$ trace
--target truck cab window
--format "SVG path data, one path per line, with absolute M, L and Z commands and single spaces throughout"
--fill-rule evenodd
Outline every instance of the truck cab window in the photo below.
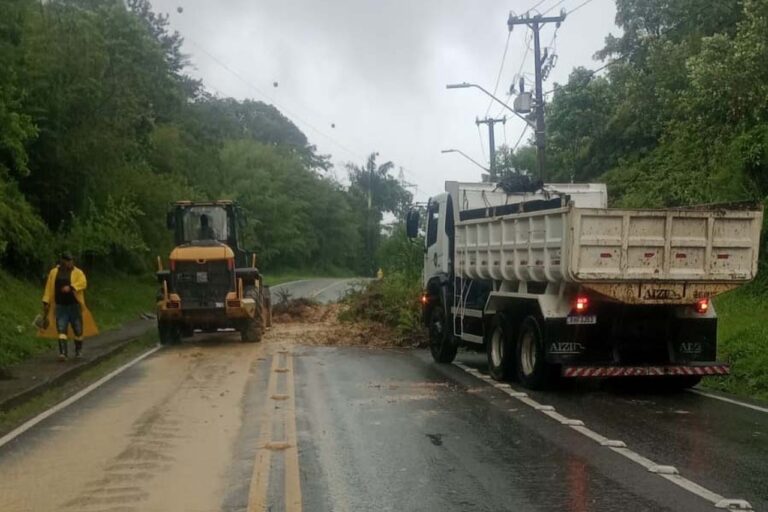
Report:
M 437 238 L 437 234 L 439 215 L 439 203 L 431 203 L 428 208 L 427 217 L 427 247 L 431 246 L 436 243 Z

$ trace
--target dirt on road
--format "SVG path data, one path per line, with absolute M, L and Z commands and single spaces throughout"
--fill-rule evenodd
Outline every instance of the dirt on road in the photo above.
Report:
M 403 347 L 413 346 L 413 342 L 402 338 L 391 328 L 380 323 L 359 321 L 351 322 L 341 320 L 340 316 L 347 306 L 339 303 L 321 304 L 305 299 L 296 299 L 276 304 L 273 309 L 273 329 L 266 334 L 269 341 L 286 342 L 311 345 L 338 346 Z

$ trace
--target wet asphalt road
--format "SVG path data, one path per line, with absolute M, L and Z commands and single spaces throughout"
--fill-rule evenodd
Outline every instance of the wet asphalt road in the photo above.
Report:
M 364 278 L 319 278 L 298 281 L 272 286 L 271 291 L 273 303 L 277 303 L 283 293 L 289 294 L 291 298 L 309 298 L 324 303 L 336 302 L 343 298 L 350 290 L 361 287 L 370 279 Z
M 710 503 L 556 421 L 457 366 L 434 364 L 426 351 L 303 346 L 292 343 L 296 331 L 276 326 L 262 344 L 241 344 L 231 335 L 197 336 L 189 343 L 161 350 L 0 448 L 0 510 L 5 511 L 275 511 L 699 511 L 718 510 Z M 570 385 L 556 392 L 530 393 L 530 397 L 584 423 L 593 430 L 660 464 L 674 465 L 684 477 L 724 497 L 747 499 L 756 510 L 768 510 L 768 414 L 687 392 L 671 395 L 645 394 L 591 385 Z M 333 282 L 304 282 L 292 290 L 293 294 L 335 294 Z M 460 352 L 457 362 L 484 372 L 484 356 Z

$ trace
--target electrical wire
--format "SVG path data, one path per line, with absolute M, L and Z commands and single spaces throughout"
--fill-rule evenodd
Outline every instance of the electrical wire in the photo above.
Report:
M 263 97 L 269 100 L 272 104 L 288 114 L 309 128 L 316 133 L 322 136 L 350 155 L 358 159 L 365 160 L 366 157 L 347 147 L 339 142 L 333 137 L 327 134 L 302 118 L 295 113 L 274 101 L 270 96 L 246 79 L 241 75 L 197 43 L 189 38 L 185 38 L 220 66 L 253 90 Z
M 483 160 L 484 159 L 486 158 L 485 153 L 485 147 L 483 138 L 481 130 L 479 124 L 476 124 L 476 125 L 478 132 L 480 144 L 481 152 L 483 156 Z
M 520 144 L 523 139 L 523 138 L 527 131 L 530 126 L 526 124 L 517 141 L 515 145 L 512 150 L 512 154 L 516 151 Z
M 620 62 L 621 62 L 622 59 L 620 58 L 607 63 L 600 67 L 595 69 L 590 72 L 590 75 L 593 76 L 597 73 L 607 68 Z M 543 93 L 545 96 L 551 94 L 556 90 L 553 88 Z
M 569 15 L 573 13 L 579 9 L 593 1 L 594 0 L 586 0 L 580 4 L 576 7 L 567 12 L 568 16 Z
M 553 10 L 557 7 L 565 2 L 565 0 L 560 0 L 554 4 L 548 9 L 541 14 L 544 15 L 545 15 Z M 587 0 L 590 1 L 592 0 Z
M 548 0 L 540 0 L 534 5 L 530 8 L 525 11 L 528 12 L 529 12 L 534 10 L 542 4 L 546 2 Z
M 508 52 L 511 35 L 512 33 L 511 29 L 508 33 L 505 44 L 495 84 L 493 91 L 493 95 L 496 96 L 504 68 L 506 57 Z M 493 104 L 493 98 L 489 102 L 485 115 L 487 118 Z
M 526 31 L 526 35 L 524 36 L 525 50 L 519 67 L 517 72 L 513 78 L 513 84 L 518 81 L 522 74 L 522 70 L 526 62 L 528 56 L 531 50 L 531 35 L 530 31 Z M 495 117 L 499 117 L 504 111 L 504 107 L 501 107 Z

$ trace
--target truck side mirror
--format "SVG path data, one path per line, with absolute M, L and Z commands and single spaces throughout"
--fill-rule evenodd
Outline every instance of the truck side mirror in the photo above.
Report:
M 174 230 L 176 226 L 176 220 L 175 215 L 173 211 L 169 211 L 171 212 L 167 212 L 166 219 L 166 223 L 167 229 L 172 230 Z
M 420 220 L 420 216 L 418 210 L 411 210 L 407 213 L 406 220 L 406 231 L 407 237 L 413 239 L 417 237 L 419 228 Z

